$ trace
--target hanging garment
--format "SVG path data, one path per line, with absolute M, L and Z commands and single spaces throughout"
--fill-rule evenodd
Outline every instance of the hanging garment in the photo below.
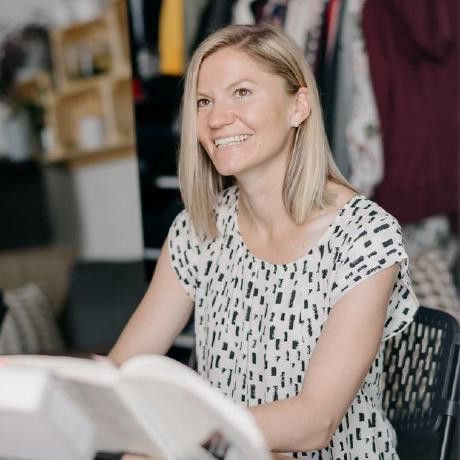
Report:
M 350 181 L 352 185 L 366 195 L 371 196 L 376 186 L 381 182 L 384 172 L 383 152 L 379 118 L 369 68 L 369 61 L 361 26 L 361 18 L 363 5 L 366 0 L 347 0 L 344 20 L 349 28 L 351 42 L 344 45 L 350 47 L 351 61 L 347 65 L 351 73 L 352 81 L 350 115 L 345 129 L 347 142 L 346 147 L 348 151 L 350 168 Z
M 326 51 L 326 60 L 332 60 L 336 49 L 337 37 L 339 27 L 340 23 L 340 15 L 342 4 L 342 0 L 330 0 L 327 9 L 327 22 Z
M 440 215 L 438 216 L 432 216 L 412 224 L 408 224 L 402 227 L 402 232 L 405 244 L 409 257 L 416 257 L 425 252 L 434 248 L 442 253 L 444 261 L 447 263 L 448 267 L 452 268 L 460 248 L 460 243 L 451 231 L 449 219 L 445 216 Z
M 185 31 L 186 49 L 187 57 L 191 57 L 194 51 L 197 41 L 198 33 L 200 28 L 203 12 L 207 6 L 210 0 L 184 0 L 185 12 L 184 18 L 185 20 Z
M 203 12 L 200 23 L 199 31 L 196 42 L 196 46 L 209 35 L 213 32 L 231 23 L 235 0 L 211 0 L 207 5 Z
M 282 28 L 284 24 L 286 14 L 287 4 L 287 0 L 268 0 L 265 5 L 263 9 L 262 15 L 261 22 L 268 23 Z
M 251 9 L 251 5 L 252 1 L 250 0 L 237 0 L 233 7 L 232 16 L 232 24 L 255 24 L 255 18 L 253 14 Z
M 131 51 L 134 63 L 133 68 L 133 83 L 135 86 L 135 97 L 137 101 L 143 98 L 143 89 L 140 81 L 148 80 L 158 74 L 159 70 L 158 50 L 159 20 L 161 6 L 161 2 L 151 2 L 144 0 L 129 0 L 130 22 L 132 37 L 132 49 Z
M 310 23 L 310 18 L 311 14 L 310 7 L 311 3 L 307 0 L 288 0 L 284 27 L 284 32 L 304 51 L 307 40 Z
M 250 3 L 250 8 L 253 15 L 255 19 L 255 22 L 258 24 L 263 21 L 264 9 L 269 0 L 252 0 Z
M 314 68 L 320 39 L 323 21 L 324 13 L 328 0 L 288 0 L 286 14 L 284 25 L 284 32 L 304 51 L 307 62 Z
M 327 6 L 325 13 L 325 23 L 323 29 L 323 35 L 320 60 L 317 63 L 317 68 L 316 75 L 319 88 L 324 116 L 325 128 L 329 143 L 332 143 L 333 124 L 333 120 L 336 84 L 337 80 L 338 61 L 337 46 L 337 38 L 341 27 L 342 5 L 342 0 L 331 0 Z
M 160 74 L 180 76 L 185 72 L 185 43 L 184 10 L 183 0 L 162 0 L 160 16 L 159 33 Z
M 312 0 L 308 2 L 311 13 L 311 17 L 307 40 L 305 47 L 305 56 L 307 61 L 313 69 L 317 68 L 317 60 L 320 50 L 320 45 L 326 8 L 329 0 Z
M 363 10 L 363 29 L 369 56 L 371 74 L 380 117 L 384 147 L 385 177 L 375 192 L 374 199 L 403 223 L 413 222 L 430 215 L 455 213 L 459 211 L 459 115 L 458 0 L 446 0 L 442 1 L 420 0 L 414 5 L 413 0 L 367 0 Z
M 350 119 L 353 96 L 353 81 L 352 54 L 352 25 L 348 14 L 349 8 L 349 2 L 344 0 L 342 21 L 337 41 L 337 66 L 335 84 L 335 90 L 333 120 L 333 126 L 331 144 L 331 148 L 336 164 L 343 175 L 348 179 L 350 179 L 351 170 L 350 166 L 348 146 L 346 136 L 346 127 Z

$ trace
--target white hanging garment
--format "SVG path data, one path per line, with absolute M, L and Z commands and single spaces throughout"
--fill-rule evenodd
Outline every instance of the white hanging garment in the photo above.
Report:
M 255 24 L 255 19 L 253 14 L 250 8 L 251 0 L 238 0 L 233 7 L 233 13 L 232 24 Z
M 285 33 L 303 50 L 305 49 L 310 22 L 309 21 L 310 7 L 311 3 L 307 0 L 289 0 L 287 7 L 284 29 Z
M 384 165 L 383 150 L 379 119 L 369 69 L 369 62 L 361 26 L 361 14 L 365 0 L 347 0 L 344 20 L 352 22 L 352 60 L 353 86 L 351 116 L 346 131 L 351 172 L 350 180 L 351 184 L 365 194 L 371 196 L 375 188 L 383 179 Z

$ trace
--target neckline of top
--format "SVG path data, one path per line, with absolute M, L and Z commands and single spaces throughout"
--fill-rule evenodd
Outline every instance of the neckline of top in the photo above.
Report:
M 234 222 L 234 226 L 239 244 L 251 258 L 255 262 L 274 267 L 274 266 L 286 268 L 290 266 L 297 265 L 304 262 L 306 258 L 321 246 L 330 235 L 340 219 L 341 219 L 347 209 L 351 207 L 356 201 L 365 198 L 365 196 L 359 193 L 350 198 L 337 212 L 328 227 L 321 236 L 306 252 L 306 253 L 299 258 L 295 260 L 282 263 L 275 263 L 261 258 L 257 256 L 248 248 L 240 231 L 238 221 L 239 188 L 235 185 L 235 195 L 232 214 Z

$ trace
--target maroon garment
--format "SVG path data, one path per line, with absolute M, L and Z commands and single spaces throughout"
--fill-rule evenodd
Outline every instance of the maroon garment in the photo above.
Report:
M 459 176 L 460 159 L 459 126 L 459 90 L 460 72 L 458 55 L 459 21 L 458 0 L 367 0 L 363 10 L 362 23 L 369 59 L 370 69 L 382 130 L 384 153 L 384 180 L 377 188 L 373 198 L 402 223 L 409 223 L 436 214 L 449 214 L 458 212 L 460 199 Z

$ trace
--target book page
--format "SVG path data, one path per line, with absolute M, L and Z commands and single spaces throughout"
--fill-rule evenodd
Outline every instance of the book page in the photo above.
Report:
M 50 370 L 54 373 L 61 376 L 77 380 L 98 383 L 110 384 L 118 379 L 118 369 L 107 359 L 97 360 L 60 356 L 34 355 L 9 355 L 0 357 L 0 368 L 2 365 L 40 368 Z
M 224 396 L 189 368 L 167 357 L 150 355 L 132 358 L 122 366 L 123 382 L 127 383 L 121 387 L 133 405 L 153 408 L 157 417 L 161 417 L 161 422 L 169 436 L 176 440 L 175 448 L 180 455 L 193 452 L 197 455 L 205 450 L 199 445 L 206 445 L 210 438 L 218 436 L 222 439 L 221 447 L 226 443 L 225 458 L 266 460 L 270 458 L 265 442 L 250 413 Z M 207 452 L 198 458 L 211 458 Z
M 157 456 L 161 455 L 162 451 L 146 432 L 143 426 L 138 422 L 137 418 L 120 397 L 116 388 L 112 386 L 92 384 L 76 380 L 68 379 L 62 382 L 65 390 L 84 410 L 91 420 L 94 420 L 97 428 L 95 444 L 98 451 L 119 452 L 126 452 Z
M 86 460 L 92 457 L 94 453 L 94 424 L 45 369 L 29 369 L 8 367 L 0 367 L 0 458 L 54 459 L 60 458 L 70 460 Z
M 116 386 L 119 379 L 119 370 L 108 361 L 96 361 L 78 358 L 23 355 L 25 356 L 9 356 L 0 358 L 0 369 L 7 369 L 12 367 L 31 371 L 39 369 L 48 371 L 53 375 L 58 385 L 95 425 L 95 449 L 99 451 L 120 452 L 127 452 L 151 455 L 160 455 L 162 451 L 154 440 L 150 437 L 129 408 L 117 393 Z M 34 384 L 30 379 L 29 384 Z

